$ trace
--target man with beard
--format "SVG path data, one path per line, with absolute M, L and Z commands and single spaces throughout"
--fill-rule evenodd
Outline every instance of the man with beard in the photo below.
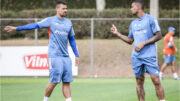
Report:
M 51 17 L 46 18 L 43 20 L 37 23 L 33 23 L 22 26 L 15 27 L 13 26 L 6 26 L 5 29 L 8 32 L 15 31 L 13 30 L 19 31 L 26 30 L 30 30 L 38 28 L 47 28 L 50 30 L 48 31 L 50 36 L 49 41 L 48 51 L 49 69 L 49 73 L 50 81 L 47 86 L 45 92 L 44 100 L 42 101 L 48 101 L 49 98 L 52 92 L 56 85 L 62 81 L 63 82 L 62 87 L 64 96 L 66 99 L 66 101 L 71 101 L 71 95 L 70 82 L 74 81 L 73 80 L 72 73 L 72 63 L 68 53 L 67 45 L 68 39 L 71 46 L 76 57 L 75 60 L 77 66 L 79 63 L 79 55 L 76 46 L 76 44 L 74 36 L 75 35 L 74 32 L 71 21 L 65 17 L 67 14 L 67 5 L 65 2 L 59 1 L 56 4 L 56 15 Z
M 127 36 L 124 35 L 119 32 L 115 26 L 116 25 L 112 25 L 111 30 L 112 33 L 116 35 L 125 42 L 129 44 L 132 44 L 134 41 L 134 46 L 131 59 L 132 59 L 132 65 L 136 79 L 137 86 L 136 88 L 139 101 L 145 101 L 145 93 L 144 88 L 145 72 L 147 72 L 149 74 L 152 81 L 155 87 L 157 96 L 160 101 L 165 101 L 163 88 L 160 82 L 159 75 L 159 70 L 157 62 L 156 53 L 156 49 L 155 42 L 156 42 L 162 38 L 159 25 L 157 19 L 150 15 L 145 13 L 144 10 L 144 5 L 142 1 L 140 0 L 135 0 L 132 2 L 131 9 L 132 14 L 137 16 L 137 19 L 133 20 L 130 25 L 129 35 Z

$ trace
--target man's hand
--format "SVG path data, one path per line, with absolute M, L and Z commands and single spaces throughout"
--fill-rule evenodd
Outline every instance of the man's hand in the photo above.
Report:
M 146 42 L 144 42 L 140 43 L 140 44 L 136 46 L 135 51 L 139 51 L 144 47 L 145 43 Z
M 117 35 L 120 39 L 129 44 L 132 44 L 134 40 L 133 38 L 129 38 L 129 37 L 122 34 L 118 32 L 118 31 L 115 25 L 113 23 L 111 28 L 112 29 L 110 29 L 113 34 Z
M 78 66 L 79 64 L 79 58 L 76 57 L 75 60 L 75 66 Z
M 11 26 L 7 26 L 3 29 L 8 32 L 16 31 L 17 27 Z
M 112 23 L 111 31 L 112 33 L 117 35 L 119 33 L 115 25 L 113 24 Z

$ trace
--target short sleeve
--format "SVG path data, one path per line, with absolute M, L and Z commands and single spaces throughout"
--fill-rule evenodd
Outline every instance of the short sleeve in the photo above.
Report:
M 50 26 L 49 20 L 50 19 L 46 18 L 44 19 L 39 22 L 38 23 L 39 27 L 42 28 L 46 28 Z
M 132 28 L 132 24 L 130 24 L 129 31 L 129 35 L 128 36 L 129 38 L 133 38 Z
M 151 30 L 152 28 L 153 33 L 160 31 L 160 27 L 157 19 L 153 17 L 151 17 L 150 20 Z

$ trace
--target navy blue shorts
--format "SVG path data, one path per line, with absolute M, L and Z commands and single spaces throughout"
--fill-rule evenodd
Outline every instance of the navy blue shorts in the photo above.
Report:
M 158 76 L 159 74 L 159 70 L 157 61 L 156 57 L 141 58 L 132 57 L 131 59 L 132 63 L 133 70 L 136 77 L 137 77 L 144 73 L 144 72 L 148 73 L 152 75 Z
M 54 58 L 49 58 L 49 69 L 50 83 L 60 83 L 62 79 L 62 82 L 71 82 L 73 81 L 72 70 L 72 62 L 70 58 L 71 57 L 58 57 Z

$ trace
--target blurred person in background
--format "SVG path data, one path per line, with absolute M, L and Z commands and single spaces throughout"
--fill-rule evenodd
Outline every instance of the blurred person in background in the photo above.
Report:
M 168 29 L 168 33 L 165 35 L 164 40 L 164 45 L 163 54 L 164 62 L 160 70 L 160 74 L 159 75 L 161 81 L 163 78 L 163 73 L 168 65 L 169 64 L 173 65 L 171 67 L 171 68 L 173 75 L 173 76 L 175 80 L 179 80 L 178 74 L 177 74 L 175 66 L 175 51 L 177 52 L 178 50 L 175 45 L 175 42 L 173 36 L 175 33 L 176 29 L 173 27 L 169 27 Z

